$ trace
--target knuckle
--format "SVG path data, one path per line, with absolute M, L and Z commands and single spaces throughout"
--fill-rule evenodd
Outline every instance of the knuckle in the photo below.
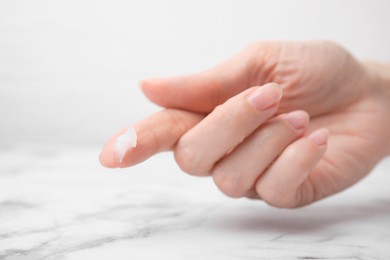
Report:
M 280 208 L 296 208 L 297 206 L 296 201 L 290 196 L 285 195 L 281 193 L 274 189 L 262 189 L 257 191 L 262 200 L 266 202 L 269 205 L 273 207 Z
M 328 40 L 321 40 L 312 42 L 324 50 L 328 53 L 334 53 L 340 55 L 340 57 L 344 57 L 347 53 L 349 57 L 350 56 L 349 53 L 343 46 L 336 42 Z M 336 57 L 338 56 L 336 55 L 335 55 Z
M 234 198 L 238 198 L 243 197 L 245 192 L 241 188 L 238 183 L 234 181 L 234 179 L 230 177 L 231 175 L 224 172 L 216 171 L 214 171 L 212 177 L 214 182 L 221 192 L 228 196 L 229 197 Z
M 260 48 L 261 50 L 269 45 L 269 42 L 265 41 L 255 41 L 248 44 L 247 45 L 244 49 L 244 51 L 248 52 L 253 54 L 254 52 L 258 52 Z
M 188 129 L 188 126 L 185 124 L 186 120 L 183 120 L 183 112 L 175 109 L 170 109 L 168 110 L 172 113 L 167 114 L 169 115 L 169 117 L 167 121 L 171 123 L 171 125 L 174 125 L 176 129 L 177 129 L 181 132 L 185 132 L 186 129 Z
M 183 171 L 191 175 L 195 172 L 195 166 L 193 156 L 189 149 L 183 148 L 182 149 L 181 147 L 176 149 L 174 154 L 176 162 Z
M 329 40 L 322 40 L 321 43 L 325 46 L 331 49 L 343 49 L 343 47 L 339 44 L 333 41 Z
M 278 193 L 275 190 L 271 189 L 267 189 L 263 187 L 259 186 L 261 187 L 256 187 L 257 192 L 263 201 L 272 206 L 278 207 L 277 206 L 279 203 L 280 198 Z
M 247 44 L 243 50 L 244 53 L 248 54 L 252 54 L 257 51 L 257 49 L 261 46 L 258 46 L 262 43 L 260 42 L 252 42 L 248 44 Z
M 188 147 L 189 146 L 184 146 L 179 143 L 179 145 L 175 148 L 174 155 L 176 161 L 179 166 L 182 170 L 190 175 L 197 176 L 205 175 L 200 172 L 199 167 L 199 162 L 200 160 L 193 151 L 193 150 Z
M 228 100 L 226 103 L 216 106 L 213 112 L 215 116 L 218 120 L 215 122 L 218 122 L 222 124 L 224 124 L 230 121 L 231 119 L 231 114 L 227 112 L 224 104 L 226 104 L 230 101 Z
M 298 150 L 297 148 L 303 148 L 301 147 L 287 147 L 283 154 L 286 158 L 286 161 L 293 162 L 295 168 L 306 164 L 308 159 L 305 155 L 304 153 L 300 152 L 301 149 Z M 303 141 L 302 143 L 301 141 L 301 146 L 304 145 Z

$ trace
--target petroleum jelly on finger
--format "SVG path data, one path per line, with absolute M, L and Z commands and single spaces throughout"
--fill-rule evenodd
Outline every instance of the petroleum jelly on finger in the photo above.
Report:
M 137 135 L 135 130 L 133 127 L 129 127 L 122 135 L 118 136 L 115 142 L 115 152 L 117 156 L 120 163 L 121 163 L 125 155 L 129 149 L 136 147 L 137 143 Z

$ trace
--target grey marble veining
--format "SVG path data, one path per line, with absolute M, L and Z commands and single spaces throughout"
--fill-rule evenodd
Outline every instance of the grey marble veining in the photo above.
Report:
M 131 169 L 108 170 L 101 167 L 97 161 L 98 147 L 44 146 L 13 146 L 0 151 L 0 260 L 25 260 L 132 259 L 337 259 L 390 259 L 390 160 L 384 160 L 367 179 L 345 192 L 306 208 L 291 210 L 273 209 L 262 202 L 244 199 L 234 200 L 223 196 L 208 178 L 194 178 L 181 173 L 169 154 L 163 154 Z

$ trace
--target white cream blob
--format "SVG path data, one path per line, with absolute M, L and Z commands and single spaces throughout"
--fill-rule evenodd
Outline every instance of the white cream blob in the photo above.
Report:
M 127 151 L 131 148 L 132 148 L 136 147 L 137 141 L 137 135 L 135 130 L 133 127 L 129 127 L 125 132 L 125 133 L 117 137 L 115 144 L 115 152 L 117 156 L 120 163 L 121 163 Z

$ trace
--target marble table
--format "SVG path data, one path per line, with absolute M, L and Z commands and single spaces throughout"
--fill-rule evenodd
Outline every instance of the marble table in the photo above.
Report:
M 149 259 L 210 259 L 214 260 L 253 259 L 390 259 L 390 159 L 383 160 L 368 178 L 342 193 L 308 207 L 294 210 L 283 210 L 271 208 L 262 202 L 243 199 L 230 199 L 221 194 L 209 178 L 195 178 L 182 173 L 175 164 L 171 154 L 164 153 L 134 168 L 109 170 L 101 167 L 96 159 L 100 148 L 93 146 L 25 145 L 0 147 L 0 259 L 9 260 L 63 260 L 108 259 L 112 260 Z

